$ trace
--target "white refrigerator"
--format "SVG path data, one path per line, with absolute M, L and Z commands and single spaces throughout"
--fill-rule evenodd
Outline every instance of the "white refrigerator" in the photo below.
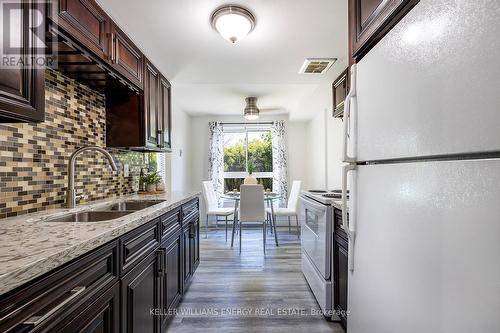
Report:
M 421 0 L 378 44 L 351 69 L 353 79 L 345 110 L 344 188 L 350 187 L 349 222 L 343 225 L 349 234 L 348 307 L 347 333 L 408 333 L 435 332 L 442 333 L 500 333 L 500 0 Z

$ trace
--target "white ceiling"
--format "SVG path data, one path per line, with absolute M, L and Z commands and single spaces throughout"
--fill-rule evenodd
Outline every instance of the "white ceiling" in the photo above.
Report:
M 297 107 L 303 99 L 311 96 L 319 84 L 332 81 L 347 66 L 347 0 L 239 0 L 235 1 L 211 0 L 99 0 L 100 4 L 143 50 L 156 66 L 169 78 L 173 86 L 174 105 L 192 115 L 211 114 L 242 114 L 245 97 L 252 95 L 259 97 L 258 108 L 277 108 L 297 119 L 309 118 L 307 110 L 301 110 Z M 254 31 L 234 46 L 226 41 L 211 28 L 209 20 L 211 12 L 219 6 L 227 3 L 238 4 L 250 9 L 256 17 L 257 23 Z M 327 74 L 311 76 L 296 74 L 306 57 L 335 57 L 339 59 Z

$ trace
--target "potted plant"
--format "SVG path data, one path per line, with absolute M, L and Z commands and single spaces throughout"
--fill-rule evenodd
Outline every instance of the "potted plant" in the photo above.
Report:
M 248 175 L 244 180 L 244 184 L 252 184 L 250 185 L 258 184 L 258 182 L 256 178 L 252 175 L 254 170 L 254 166 L 252 162 L 250 161 L 247 162 L 247 167 Z
M 159 172 L 153 172 L 145 175 L 141 177 L 141 179 L 142 183 L 146 185 L 146 191 L 149 192 L 155 192 L 156 190 L 156 185 L 160 183 L 161 183 L 161 176 L 157 173 Z

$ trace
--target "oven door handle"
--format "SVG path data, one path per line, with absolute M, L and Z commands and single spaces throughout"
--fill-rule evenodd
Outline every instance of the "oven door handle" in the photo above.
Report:
M 319 235 L 307 224 L 307 221 L 304 221 L 304 226 L 313 234 L 316 239 L 319 239 Z
M 315 210 L 319 211 L 323 211 L 322 212 L 327 210 L 327 208 L 326 206 L 316 202 L 311 199 L 310 199 L 306 197 L 301 197 L 302 201 L 304 201 L 307 205 L 308 206 L 315 208 Z

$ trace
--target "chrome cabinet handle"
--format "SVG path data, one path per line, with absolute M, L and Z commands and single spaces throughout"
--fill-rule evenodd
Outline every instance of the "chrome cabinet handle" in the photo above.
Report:
M 110 36 L 111 42 L 111 59 L 112 64 L 116 64 L 116 40 L 115 33 L 111 33 L 111 38 Z
M 166 263 L 165 265 L 166 258 L 166 250 L 165 248 L 161 248 L 157 250 L 157 252 L 160 256 L 159 261 L 160 264 L 159 265 L 158 273 L 160 277 L 164 276 L 166 272 Z
M 347 181 L 348 173 L 356 170 L 357 166 L 353 164 L 343 165 L 342 180 L 342 227 L 348 236 L 349 242 L 348 267 L 349 271 L 354 271 L 354 252 L 355 232 L 355 211 L 353 189 L 351 189 L 350 194 L 351 210 L 349 220 L 347 214 Z
M 348 94 L 344 102 L 344 112 L 343 141 L 342 158 L 344 162 L 349 163 L 356 161 L 355 157 L 349 156 L 348 149 L 348 144 L 351 137 L 350 133 L 351 117 L 351 98 L 355 98 L 357 94 L 356 89 L 356 77 L 357 65 L 353 64 L 351 67 L 350 84 L 350 89 Z M 354 139 L 354 136 L 351 138 Z
M 158 130 L 157 131 L 158 136 L 157 138 L 157 142 L 158 140 L 157 146 L 160 148 L 164 148 L 164 131 L 160 129 Z
M 24 325 L 28 325 L 36 327 L 37 326 L 44 321 L 50 317 L 56 312 L 62 308 L 76 298 L 85 291 L 86 287 L 84 286 L 79 286 L 77 287 L 76 287 L 70 291 L 71 295 L 60 303 L 54 307 L 42 316 L 34 316 L 23 322 Z

